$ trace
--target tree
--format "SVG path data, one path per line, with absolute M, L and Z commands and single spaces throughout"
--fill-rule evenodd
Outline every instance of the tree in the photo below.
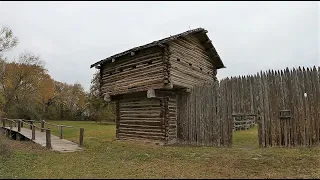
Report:
M 7 63 L 5 68 L 4 75 L 3 89 L 6 101 L 4 108 L 5 112 L 10 115 L 17 118 L 40 118 L 42 114 L 43 105 L 42 96 L 41 92 L 42 88 L 43 79 L 52 79 L 48 76 L 47 71 L 44 67 L 44 62 L 40 58 L 40 57 L 30 52 L 25 51 L 24 53 L 20 54 L 18 62 Z
M 4 114 L 3 107 L 4 109 L 5 102 L 5 98 L 3 88 L 4 75 L 5 65 L 5 61 L 0 55 L 0 116 L 1 118 Z
M 0 53 L 7 51 L 18 45 L 18 38 L 14 36 L 12 31 L 9 27 L 3 26 L 0 30 Z
M 107 121 L 114 120 L 115 118 L 115 107 L 114 105 L 103 100 L 100 96 L 100 89 L 99 72 L 96 72 L 93 76 L 93 78 L 91 82 L 90 91 L 87 95 L 86 100 L 87 98 L 87 107 L 89 116 L 89 120 L 92 120 L 96 122 L 99 121 L 100 123 L 103 121 Z
M 3 59 L 2 53 L 9 50 L 18 45 L 18 38 L 14 36 L 12 30 L 7 27 L 3 26 L 0 30 L 0 117 L 4 115 L 3 109 L 6 102 L 5 100 L 4 89 L 4 72 L 6 63 L 6 59 L 4 57 Z

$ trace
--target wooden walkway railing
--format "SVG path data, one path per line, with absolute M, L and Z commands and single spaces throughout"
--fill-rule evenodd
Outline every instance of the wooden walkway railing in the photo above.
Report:
M 53 124 L 48 122 L 44 120 L 38 121 L 34 120 L 16 119 L 11 119 L 3 118 L 1 119 L 2 123 L 2 127 L 5 128 L 8 121 L 9 125 L 11 131 L 14 128 L 12 127 L 17 127 L 17 131 L 20 132 L 21 132 L 21 128 L 23 128 L 24 124 L 28 125 L 30 130 L 31 130 L 31 140 L 35 140 L 36 136 L 36 129 L 39 129 L 41 133 L 45 131 L 46 135 L 46 148 L 50 149 L 51 147 L 52 149 L 51 140 L 51 130 L 52 129 L 48 128 L 49 124 L 51 126 L 58 127 L 59 129 L 59 138 L 62 139 L 63 139 L 63 128 L 76 128 L 72 126 Z M 80 146 L 83 146 L 83 140 L 84 132 L 84 128 L 80 128 L 79 143 Z M 35 123 L 40 123 L 41 127 L 36 126 Z M 45 126 L 46 124 L 47 126 L 47 128 L 45 128 Z

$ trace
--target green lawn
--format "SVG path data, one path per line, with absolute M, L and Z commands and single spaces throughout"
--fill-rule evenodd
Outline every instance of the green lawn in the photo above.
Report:
M 101 124 L 93 122 L 85 122 L 55 121 L 54 123 L 69 125 L 85 129 L 85 135 L 84 140 L 85 150 L 81 152 L 67 153 L 62 153 L 50 151 L 30 142 L 26 142 L 4 139 L 0 140 L 0 148 L 7 145 L 8 146 L 7 153 L 0 154 L 0 178 L 320 178 L 320 147 L 295 149 L 291 148 L 266 148 L 262 149 L 258 148 L 257 127 L 251 129 L 246 131 L 239 131 L 234 133 L 233 148 L 201 147 L 193 147 L 181 146 L 173 147 L 131 142 L 115 141 L 115 125 L 109 124 Z M 78 143 L 79 129 L 64 129 L 64 138 L 74 141 Z M 51 128 L 53 133 L 58 134 L 57 128 Z

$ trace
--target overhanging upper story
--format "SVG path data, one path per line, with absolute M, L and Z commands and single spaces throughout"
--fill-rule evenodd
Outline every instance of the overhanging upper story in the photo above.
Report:
M 217 69 L 225 67 L 207 34 L 206 30 L 202 28 L 191 30 L 153 42 L 142 46 L 136 47 L 121 53 L 112 56 L 95 63 L 90 66 L 100 69 L 100 77 L 101 93 L 111 95 L 125 94 L 127 93 L 145 91 L 149 89 L 172 89 L 187 88 L 192 86 L 196 83 L 215 79 Z

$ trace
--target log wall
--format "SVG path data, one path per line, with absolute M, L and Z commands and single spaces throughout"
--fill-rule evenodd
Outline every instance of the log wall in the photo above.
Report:
M 177 86 L 191 88 L 195 84 L 201 82 L 207 81 L 211 81 L 215 78 L 216 74 L 216 70 L 211 61 L 204 47 L 201 43 L 199 39 L 194 35 L 188 35 L 190 36 L 181 37 L 169 43 L 169 51 L 170 56 L 169 60 L 170 64 L 170 78 L 174 86 Z
M 140 98 L 134 98 L 119 100 L 119 127 L 116 129 L 119 129 L 117 137 L 121 139 L 135 138 L 136 139 L 148 139 L 164 141 L 165 140 L 166 130 L 164 127 L 164 114 L 163 116 L 164 109 L 163 102 L 159 99 L 148 99 L 147 97 L 143 98 L 139 97 Z
M 150 88 L 154 88 L 155 89 L 164 87 L 164 62 L 164 52 L 163 48 L 157 47 L 153 47 L 141 51 L 135 52 L 132 56 L 131 54 L 119 57 L 112 62 L 112 61 L 107 62 L 102 66 L 101 71 L 101 94 L 107 93 L 110 95 L 122 94 L 146 90 Z
M 147 98 L 146 93 L 142 92 L 124 96 L 122 99 L 116 101 L 117 105 L 116 107 L 117 117 L 117 138 L 121 139 L 150 140 L 156 140 L 161 141 L 166 144 L 169 143 L 175 143 L 177 135 L 176 126 L 176 95 L 172 92 L 167 95 L 164 91 L 160 94 L 157 93 L 157 97 L 153 98 Z

